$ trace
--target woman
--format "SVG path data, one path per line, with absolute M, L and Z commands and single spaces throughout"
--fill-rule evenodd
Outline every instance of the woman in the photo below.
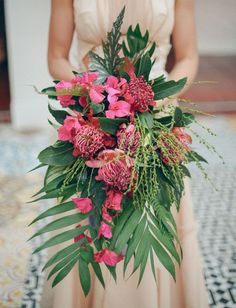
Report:
M 158 46 L 156 53 L 157 61 L 152 70 L 151 77 L 155 77 L 162 74 L 167 74 L 165 70 L 166 59 L 170 49 L 170 36 L 173 35 L 173 44 L 176 59 L 174 67 L 167 78 L 176 80 L 188 76 L 188 85 L 193 81 L 198 65 L 198 58 L 194 18 L 194 0 L 115 0 L 52 0 L 52 10 L 50 26 L 48 60 L 50 73 L 56 79 L 70 80 L 73 76 L 72 70 L 85 71 L 89 63 L 88 54 L 89 50 L 101 51 L 101 44 L 115 19 L 125 4 L 126 11 L 121 33 L 125 34 L 130 23 L 134 26 L 139 23 L 142 31 L 149 30 L 150 34 L 150 41 L 156 41 Z M 148 266 L 143 280 L 137 290 L 137 274 L 127 280 L 123 279 L 121 263 L 118 267 L 118 284 L 114 283 L 109 274 L 105 270 L 106 290 L 102 288 L 97 280 L 93 278 L 92 290 L 85 300 L 79 284 L 77 268 L 55 289 L 53 308 L 115 308 L 119 307 L 130 308 L 204 308 L 208 307 L 196 237 L 196 230 L 192 212 L 192 207 L 189 189 L 186 189 L 186 193 L 182 200 L 182 206 L 179 214 L 175 213 L 184 255 L 183 262 L 180 269 L 177 269 L 177 279 L 176 284 L 167 271 L 157 262 L 157 282 L 153 279 L 151 271 Z M 79 68 L 73 68 L 68 59 L 74 30 L 77 34 L 78 44 L 78 54 Z

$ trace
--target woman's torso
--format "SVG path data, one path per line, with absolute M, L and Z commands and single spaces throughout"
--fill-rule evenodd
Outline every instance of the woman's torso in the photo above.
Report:
M 121 30 L 121 34 L 126 35 L 129 25 L 135 26 L 138 22 L 143 34 L 147 29 L 149 32 L 149 38 L 151 42 L 155 41 L 157 44 L 156 55 L 157 61 L 153 68 L 151 78 L 156 76 L 158 74 L 165 73 L 165 67 L 167 56 L 171 48 L 170 41 L 170 37 L 173 29 L 174 21 L 174 8 L 175 0 L 88 0 L 74 0 L 74 12 L 75 28 L 78 44 L 78 58 L 79 70 L 83 71 L 85 69 L 83 60 L 90 50 L 94 49 L 96 52 L 101 53 L 101 43 L 105 40 L 107 32 L 111 30 L 112 24 L 122 9 L 125 4 L 126 8 L 124 20 Z

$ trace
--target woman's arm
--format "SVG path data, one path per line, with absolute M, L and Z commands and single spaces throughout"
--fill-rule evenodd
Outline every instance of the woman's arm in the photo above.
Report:
M 198 65 L 198 55 L 196 33 L 195 23 L 194 4 L 194 0 L 176 0 L 175 15 L 175 23 L 173 33 L 173 45 L 175 53 L 175 64 L 172 70 L 169 75 L 169 80 L 177 80 L 182 78 L 186 76 L 188 79 L 188 84 L 183 90 L 180 94 L 184 93 L 194 79 L 197 71 Z
M 72 71 L 75 70 L 70 63 L 68 58 L 73 36 L 74 27 L 73 4 L 73 0 L 51 0 L 51 15 L 49 32 L 48 55 L 48 63 L 49 71 L 53 78 L 58 79 L 69 80 L 74 77 Z

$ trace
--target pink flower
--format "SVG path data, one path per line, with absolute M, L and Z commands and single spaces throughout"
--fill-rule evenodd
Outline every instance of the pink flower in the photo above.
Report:
M 104 150 L 98 154 L 97 159 L 98 160 L 89 160 L 85 162 L 86 165 L 91 168 L 99 168 L 105 165 L 109 162 L 116 158 L 120 157 L 124 157 L 124 153 L 122 150 L 116 149 L 114 150 Z
M 78 119 L 71 116 L 66 116 L 64 123 L 58 130 L 58 139 L 64 141 L 68 141 L 72 142 L 73 138 L 74 138 L 78 131 L 81 127 L 80 123 L 79 123 Z
M 74 148 L 73 155 L 76 156 L 80 155 L 83 157 L 91 157 L 100 149 L 104 146 L 103 143 L 103 139 L 104 135 L 102 131 L 95 127 L 87 124 L 83 125 L 74 138 L 73 142 L 74 144 Z
M 85 96 L 81 96 L 79 99 L 79 104 L 84 108 L 86 108 L 88 106 L 87 97 Z
M 133 124 L 129 124 L 128 126 L 124 123 L 122 123 L 119 128 L 119 129 L 116 134 L 117 136 L 117 144 L 119 148 L 120 149 L 121 149 L 126 153 L 131 156 L 135 155 L 139 146 L 141 137 L 139 132 Z
M 114 266 L 124 258 L 122 254 L 118 254 L 112 251 L 107 248 L 99 252 L 94 254 L 94 258 L 95 262 L 99 262 L 98 263 L 102 262 L 109 266 Z
M 95 178 L 98 180 L 104 181 L 106 184 L 120 191 L 124 191 L 127 190 L 131 181 L 132 175 L 132 170 L 133 162 L 131 158 L 123 155 L 119 158 L 114 159 L 99 168 L 97 177 Z
M 172 131 L 180 142 L 187 147 L 192 143 L 192 139 L 190 135 L 186 133 L 185 129 L 182 127 L 174 127 L 172 130 Z
M 88 243 L 91 243 L 92 242 L 92 238 L 88 236 L 83 233 L 75 237 L 74 238 L 74 242 L 77 242 L 85 238 L 87 239 Z M 76 227 L 76 228 L 80 228 L 81 226 L 79 223 Z M 84 246 L 84 244 L 80 245 L 83 246 Z
M 123 193 L 118 191 L 110 190 L 107 193 L 107 197 L 104 204 L 104 207 L 117 211 L 120 211 L 121 209 L 121 202 L 123 197 Z
M 78 85 L 83 87 L 89 89 L 93 82 L 96 81 L 99 75 L 99 73 L 97 72 L 89 72 L 91 73 L 86 72 L 82 74 L 82 76 L 79 75 L 74 77 L 71 82 L 71 83 L 76 85 L 77 87 Z
M 91 199 L 89 198 L 83 198 L 76 197 L 72 198 L 72 200 L 75 204 L 77 209 L 79 209 L 81 213 L 85 214 L 89 212 L 93 209 L 93 205 Z
M 102 217 L 105 221 L 110 222 L 112 222 L 112 218 L 110 214 L 108 212 L 106 206 L 105 208 L 105 204 L 102 208 Z
M 90 98 L 92 101 L 92 102 L 97 104 L 101 103 L 104 100 L 105 96 L 101 93 L 104 91 L 104 87 L 101 85 L 96 84 L 92 86 L 91 87 L 89 93 Z
M 72 99 L 72 95 L 58 95 L 57 98 L 60 102 L 60 104 L 64 107 L 66 107 L 70 105 L 74 105 L 76 101 Z M 65 90 L 63 91 L 69 90 L 73 88 L 73 84 L 71 82 L 63 81 L 63 80 L 61 81 L 55 85 L 56 91 L 58 91 L 59 92 Z
M 131 115 L 130 114 L 131 105 L 125 101 L 120 100 L 109 104 L 108 109 L 109 110 L 105 112 L 107 118 L 123 117 Z
M 112 235 L 111 226 L 110 226 L 103 222 L 102 221 L 98 232 L 98 238 L 100 238 L 102 234 L 105 238 L 110 238 L 108 239 L 112 238 Z
M 126 87 L 127 83 L 126 79 L 122 78 L 121 78 L 119 83 L 119 80 L 114 76 L 110 76 L 107 78 L 106 85 L 106 90 L 108 94 L 108 96 L 107 98 L 110 103 L 113 103 L 117 101 L 119 96 L 123 96 L 122 95 Z

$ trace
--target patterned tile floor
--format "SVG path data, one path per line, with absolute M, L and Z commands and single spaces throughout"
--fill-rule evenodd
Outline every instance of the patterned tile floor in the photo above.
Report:
M 37 190 L 42 179 L 42 174 L 36 173 L 26 175 L 26 172 L 36 164 L 35 158 L 40 149 L 49 143 L 50 136 L 45 132 L 30 134 L 17 134 L 7 126 L 1 126 L 0 131 L 0 256 L 0 308 L 25 308 L 30 307 L 42 308 L 39 303 L 42 290 L 43 280 L 40 269 L 45 258 L 45 254 L 31 256 L 30 253 L 37 242 L 25 243 L 33 230 L 24 228 L 36 214 L 38 206 L 25 204 L 29 199 L 33 192 Z M 208 182 L 199 179 L 199 172 L 192 167 L 193 174 L 192 187 L 194 202 L 194 207 L 199 226 L 199 239 L 204 261 L 204 267 L 207 287 L 209 292 L 209 302 L 212 307 L 227 308 L 236 307 L 236 230 L 235 226 L 236 218 L 236 193 L 234 189 L 236 180 L 236 140 L 235 117 L 218 117 L 209 119 L 202 118 L 201 123 L 209 127 L 217 133 L 218 137 L 207 137 L 209 142 L 215 145 L 224 157 L 226 163 L 224 166 L 215 155 L 211 155 L 201 147 L 201 153 L 211 162 L 207 170 L 218 191 L 214 190 Z M 199 144 L 195 144 L 195 148 L 199 148 Z M 196 126 L 197 131 L 202 130 Z M 43 241 L 40 237 L 37 241 Z M 39 206 L 44 207 L 45 203 Z

